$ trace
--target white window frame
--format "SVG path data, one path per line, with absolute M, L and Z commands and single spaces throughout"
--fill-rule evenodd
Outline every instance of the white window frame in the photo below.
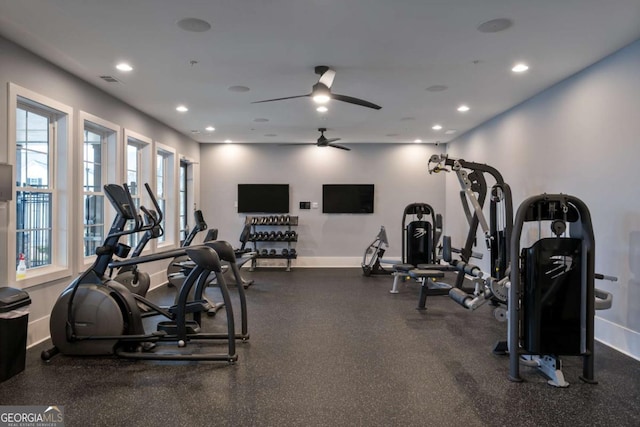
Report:
M 163 240 L 154 240 L 154 244 L 156 248 L 161 248 L 164 250 L 178 246 L 178 219 L 178 203 L 177 205 L 179 187 L 176 185 L 177 181 L 176 177 L 179 175 L 179 164 L 176 160 L 177 157 L 175 149 L 166 145 L 156 142 L 154 160 L 157 162 L 158 155 L 162 157 L 165 164 L 163 181 L 164 185 L 164 194 L 165 210 L 163 213 L 163 227 L 164 231 Z M 155 195 L 159 193 L 156 174 L 154 174 Z M 156 172 L 157 163 L 154 168 Z
M 16 215 L 17 203 L 15 196 L 18 189 L 15 183 L 15 174 L 12 184 L 13 200 L 9 202 L 9 215 L 7 239 L 7 283 L 11 286 L 25 288 L 70 277 L 72 270 L 72 238 L 74 215 L 64 215 L 60 212 L 72 212 L 72 198 L 73 145 L 72 124 L 74 119 L 73 108 L 50 98 L 15 84 L 9 83 L 7 140 L 8 144 L 8 162 L 13 165 L 14 175 L 16 172 L 16 114 L 19 103 L 39 104 L 44 111 L 51 111 L 56 115 L 55 126 L 54 146 L 51 147 L 50 181 L 52 198 L 52 219 L 51 264 L 27 270 L 27 278 L 17 280 L 12 268 L 17 258 L 16 249 Z
M 180 161 L 187 164 L 186 185 L 187 198 L 185 214 L 186 214 L 186 223 L 189 230 L 195 225 L 193 222 L 193 213 L 197 208 L 199 201 L 198 197 L 199 191 L 198 181 L 194 178 L 199 175 L 198 163 L 193 159 L 180 154 Z M 181 243 L 186 237 L 188 232 L 182 233 L 183 230 L 179 230 L 179 239 Z M 179 195 L 177 201 L 178 208 L 177 215 L 179 215 L 179 207 L 178 203 L 182 203 Z M 179 170 L 178 172 L 177 179 L 179 179 Z M 177 191 L 179 192 L 179 187 Z
M 150 209 L 152 208 L 152 203 L 148 198 L 144 184 L 148 183 L 153 191 L 155 179 L 154 163 L 155 165 L 154 154 L 152 157 L 152 139 L 129 129 L 125 128 L 123 132 L 123 159 L 122 182 L 129 184 L 128 180 L 128 167 L 127 162 L 128 152 L 127 148 L 130 143 L 138 146 L 138 178 L 138 194 L 133 196 L 134 202 L 138 198 L 140 204 Z M 141 237 L 140 233 L 134 241 L 130 234 L 125 241 L 129 246 L 133 242 L 132 251 Z M 147 245 L 142 252 L 144 254 L 152 251 L 152 245 Z
M 112 133 L 106 137 L 106 145 L 102 147 L 103 151 L 102 174 L 103 185 L 110 183 L 120 183 L 121 149 L 119 142 L 120 141 L 121 127 L 116 124 L 84 111 L 80 111 L 78 117 L 78 124 L 77 135 L 81 136 L 81 143 L 84 144 L 84 133 L 86 126 L 86 122 L 98 126 Z M 105 195 L 104 202 L 104 228 L 105 237 L 108 232 L 115 217 L 114 212 Z M 78 240 L 79 247 L 75 249 L 75 253 L 79 253 L 79 265 L 85 269 L 95 260 L 95 255 L 84 256 L 83 246 L 82 242 Z M 84 178 L 81 176 L 77 183 L 78 200 L 83 200 L 84 192 Z M 77 232 L 79 236 L 84 236 L 84 230 L 83 221 L 79 219 Z M 84 214 L 84 204 L 80 203 L 78 207 L 77 217 L 82 219 Z M 84 146 L 80 155 L 79 163 L 83 168 L 84 162 Z M 82 169 L 80 170 L 82 176 Z
M 188 175 L 189 163 L 182 158 L 179 163 L 178 178 L 178 196 L 177 200 L 178 212 L 178 233 L 180 242 L 186 239 L 188 232 L 188 216 L 189 208 L 188 199 L 189 195 L 188 180 Z M 183 202 L 184 204 L 184 222 L 183 224 L 181 212 Z M 187 197 L 183 197 L 181 188 L 184 183 L 184 194 Z M 181 174 L 184 165 L 184 179 Z

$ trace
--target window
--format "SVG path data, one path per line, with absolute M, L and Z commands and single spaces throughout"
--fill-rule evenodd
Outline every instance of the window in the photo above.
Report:
M 8 157 L 14 164 L 15 199 L 9 205 L 15 216 L 11 215 L 7 235 L 9 264 L 17 267 L 21 253 L 25 259 L 28 273 L 26 278 L 14 281 L 9 274 L 11 284 L 19 282 L 22 288 L 47 281 L 60 279 L 70 274 L 70 217 L 71 189 L 71 145 L 68 125 L 72 120 L 72 108 L 11 83 L 9 87 L 9 134 Z
M 18 103 L 16 114 L 16 183 L 17 190 L 16 199 L 17 208 L 16 217 L 16 255 L 24 254 L 28 269 L 52 264 L 52 244 L 53 212 L 52 205 L 55 192 L 55 187 L 51 176 L 53 164 L 52 154 L 55 150 L 55 114 L 42 108 L 30 105 L 22 97 Z
M 89 120 L 83 120 L 83 162 L 82 166 L 83 184 L 83 205 L 82 209 L 83 227 L 83 257 L 89 257 L 95 254 L 95 249 L 103 243 L 105 235 L 105 226 L 107 222 L 105 216 L 105 198 L 102 187 L 109 181 L 109 177 L 113 178 L 114 173 L 108 174 L 108 153 L 114 149 L 117 133 L 113 128 L 106 127 Z
M 152 158 L 150 156 L 150 139 L 125 129 L 125 139 L 126 143 L 125 160 L 125 182 L 129 187 L 136 209 L 143 205 L 151 209 L 152 207 L 145 204 L 146 192 L 143 184 L 150 183 Z M 140 236 L 136 233 L 128 236 L 127 244 L 134 248 L 140 240 Z M 134 227 L 133 222 L 128 227 Z
M 167 165 L 167 157 L 160 152 L 157 153 L 156 160 L 156 193 L 158 204 L 163 215 L 163 219 L 161 225 L 164 231 L 166 229 L 166 201 L 167 193 L 165 187 L 166 183 Z M 166 237 L 164 233 L 158 238 L 158 242 L 164 242 Z
M 156 194 L 163 217 L 161 225 L 164 231 L 163 235 L 157 239 L 157 244 L 172 244 L 176 241 L 175 237 L 177 233 L 177 224 L 175 212 L 176 211 L 175 194 L 176 185 L 175 184 L 175 150 L 170 147 L 156 143 Z
M 187 217 L 188 207 L 187 174 L 188 164 L 185 160 L 180 160 L 179 177 L 179 221 L 180 241 L 182 242 L 188 236 L 188 219 Z
M 140 199 L 141 197 L 139 188 L 141 183 L 140 168 L 140 154 L 141 146 L 134 141 L 128 141 L 126 152 L 126 183 L 129 187 L 134 204 L 138 209 L 140 206 Z M 139 242 L 139 237 L 136 233 L 129 236 L 129 245 L 133 248 Z

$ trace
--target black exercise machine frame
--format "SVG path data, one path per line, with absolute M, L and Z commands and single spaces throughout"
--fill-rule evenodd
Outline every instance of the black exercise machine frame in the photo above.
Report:
M 463 262 L 468 263 L 472 256 L 478 228 L 482 226 L 490 253 L 492 274 L 499 279 L 505 277 L 509 266 L 510 242 L 512 234 L 513 214 L 512 194 L 510 187 L 505 181 L 501 173 L 493 167 L 486 164 L 467 161 L 463 159 L 453 159 L 445 155 L 432 155 L 429 161 L 429 172 L 434 173 L 454 171 L 463 189 L 460 193 L 462 203 L 469 225 L 469 229 L 464 245 L 460 250 L 460 256 Z M 489 175 L 495 180 L 495 184 L 491 187 L 490 208 L 490 221 L 488 225 L 482 212 L 487 195 L 488 189 L 485 173 Z M 503 201 L 504 223 L 504 230 L 498 230 L 498 204 Z M 454 288 L 462 288 L 466 273 L 459 271 Z M 467 198 L 472 201 L 473 209 L 473 215 L 469 207 Z M 432 162 L 437 165 L 431 167 Z M 467 173 L 464 169 L 472 171 Z

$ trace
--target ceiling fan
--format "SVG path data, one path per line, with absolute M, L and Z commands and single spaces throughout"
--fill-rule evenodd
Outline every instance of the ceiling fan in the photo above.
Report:
M 318 130 L 321 134 L 317 141 L 315 145 L 319 147 L 331 147 L 340 149 L 350 151 L 351 149 L 345 146 L 338 144 L 334 144 L 334 142 L 338 141 L 342 138 L 329 138 L 329 139 L 324 136 L 324 132 L 328 129 L 324 128 L 318 128 Z M 310 145 L 314 143 L 295 143 L 293 144 L 282 144 L 285 145 Z
M 327 66 L 316 66 L 314 70 L 320 77 L 317 83 L 313 85 L 311 93 L 303 95 L 299 95 L 252 102 L 255 103 L 260 103 L 305 97 L 312 97 L 314 101 L 322 105 L 332 99 L 366 107 L 378 110 L 382 108 L 382 107 L 365 100 L 360 99 L 344 95 L 336 94 L 330 91 L 336 72 Z

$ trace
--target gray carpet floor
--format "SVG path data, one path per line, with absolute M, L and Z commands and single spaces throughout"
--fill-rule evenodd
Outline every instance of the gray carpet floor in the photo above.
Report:
M 585 384 L 577 378 L 581 373 L 580 358 L 564 358 L 564 373 L 571 386 L 564 389 L 552 388 L 533 368 L 522 368 L 523 383 L 512 383 L 507 378 L 508 358 L 492 355 L 493 344 L 506 336 L 506 324 L 495 321 L 490 306 L 469 313 L 445 296 L 428 297 L 426 311 L 417 311 L 418 286 L 407 282 L 396 296 L 389 293 L 391 277 L 363 277 L 358 269 L 295 269 L 289 273 L 278 269 L 266 269 L 244 274 L 256 282 L 248 291 L 250 342 L 238 344 L 238 363 L 231 365 L 219 362 L 157 362 L 94 357 L 76 358 L 59 355 L 46 364 L 38 358 L 47 343 L 28 350 L 26 371 L 0 384 L 0 405 L 64 405 L 66 426 L 404 426 L 640 426 L 640 363 L 601 344 L 596 344 L 596 385 Z M 223 309 L 217 316 L 206 320 L 204 330 L 222 331 L 226 314 Z M 167 303 L 175 290 L 162 288 L 151 293 L 151 300 Z M 207 292 L 215 299 L 219 289 L 211 288 Z

